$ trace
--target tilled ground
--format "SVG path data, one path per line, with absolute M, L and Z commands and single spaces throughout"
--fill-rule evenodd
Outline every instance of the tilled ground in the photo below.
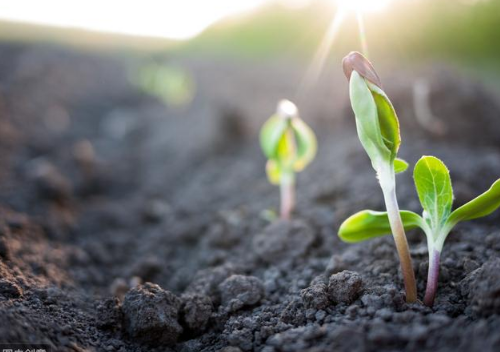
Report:
M 405 304 L 398 262 L 390 236 L 354 246 L 342 243 L 335 234 L 340 223 L 349 215 L 364 208 L 383 209 L 382 197 L 372 169 L 356 137 L 346 97 L 347 84 L 337 71 L 325 75 L 308 97 L 299 100 L 305 118 L 318 132 L 320 150 L 317 159 L 299 178 L 297 214 L 292 222 L 269 221 L 270 208 L 275 210 L 279 191 L 267 183 L 257 139 L 258 128 L 280 98 L 293 97 L 302 72 L 291 65 L 185 61 L 197 82 L 197 96 L 190 106 L 183 109 L 168 108 L 128 83 L 127 74 L 134 63 L 109 57 L 69 52 L 55 48 L 6 45 L 0 46 L 0 343 L 46 343 L 58 351 L 287 351 L 500 351 L 500 212 L 482 220 L 458 226 L 445 245 L 437 300 L 434 308 Z M 457 207 L 482 192 L 500 175 L 500 108 L 491 91 L 440 66 L 414 73 L 396 72 L 386 86 L 401 116 L 403 142 L 401 156 L 414 164 L 422 154 L 440 157 L 452 171 Z M 415 88 L 409 76 L 416 76 L 430 87 L 429 104 L 440 124 L 434 125 L 414 117 Z M 426 243 L 421 232 L 409 233 L 419 292 L 423 296 L 427 269 Z M 412 183 L 411 171 L 398 176 L 398 194 L 402 208 L 421 212 Z

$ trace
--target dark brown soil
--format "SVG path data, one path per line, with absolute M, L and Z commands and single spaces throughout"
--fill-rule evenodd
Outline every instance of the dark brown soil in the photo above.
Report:
M 48 344 L 56 351 L 253 351 L 274 352 L 297 351 L 500 351 L 500 212 L 487 218 L 458 226 L 445 244 L 437 300 L 434 308 L 405 304 L 399 267 L 390 236 L 354 246 L 342 243 L 335 234 L 340 223 L 349 215 L 364 208 L 383 209 L 382 196 L 370 164 L 356 137 L 346 95 L 347 87 L 339 64 L 334 73 L 326 73 L 311 94 L 298 100 L 304 116 L 318 133 L 320 151 L 316 161 L 299 176 L 297 213 L 293 222 L 269 222 L 266 210 L 276 208 L 279 190 L 267 183 L 256 132 L 283 96 L 293 99 L 302 70 L 290 64 L 185 61 L 197 81 L 197 95 L 191 106 L 183 109 L 169 108 L 132 86 L 126 77 L 132 62 L 112 57 L 75 53 L 55 48 L 6 45 L 0 46 L 0 343 Z M 423 153 L 438 156 L 450 167 L 458 206 L 484 191 L 500 174 L 500 107 L 493 92 L 447 68 L 436 67 L 418 72 L 392 72 L 392 77 L 382 74 L 383 83 L 401 115 L 403 143 L 401 156 L 414 164 Z M 430 102 L 432 111 L 448 129 L 436 132 L 414 121 L 411 79 L 415 76 L 427 79 L 431 87 Z M 426 241 L 420 232 L 409 233 L 420 297 L 424 292 L 427 267 Z M 409 172 L 398 176 L 398 194 L 401 207 L 421 212 Z

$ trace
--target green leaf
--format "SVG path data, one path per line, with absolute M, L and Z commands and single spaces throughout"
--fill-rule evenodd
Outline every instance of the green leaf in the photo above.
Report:
M 399 149 L 401 143 L 399 123 L 394 107 L 385 93 L 380 87 L 370 82 L 367 82 L 368 86 L 372 93 L 377 107 L 378 118 L 383 139 L 386 146 L 391 152 L 393 158 L 395 158 Z
M 384 142 L 379 122 L 377 106 L 373 95 L 366 82 L 356 71 L 353 71 L 350 78 L 350 97 L 352 108 L 355 114 L 357 131 L 360 141 L 371 160 L 373 167 L 377 169 L 380 163 L 390 161 L 391 157 L 391 150 L 387 148 Z
M 375 169 L 379 167 L 380 162 L 389 162 L 395 159 L 401 142 L 399 127 L 399 122 L 393 106 L 386 94 L 381 88 L 360 76 L 358 72 L 353 71 L 350 77 L 350 94 L 351 104 L 356 117 L 356 124 L 359 138 L 362 144 L 369 156 Z
M 268 160 L 266 166 L 266 172 L 268 179 L 270 183 L 276 185 L 280 184 L 281 177 L 282 173 L 282 171 L 278 164 L 275 160 Z
M 303 170 L 315 157 L 317 152 L 317 141 L 314 133 L 310 127 L 305 124 L 302 120 L 298 118 L 294 118 L 292 121 L 292 126 L 294 133 L 296 144 L 296 159 L 293 166 L 294 171 L 298 172 Z
M 396 174 L 404 172 L 408 169 L 409 165 L 405 160 L 398 158 L 397 157 L 394 161 L 394 170 Z
M 261 147 L 266 157 L 270 159 L 276 158 L 278 153 L 278 146 L 283 135 L 289 124 L 289 120 L 285 119 L 278 115 L 273 115 L 270 119 L 266 121 L 261 130 L 260 135 L 260 141 Z
M 450 214 L 453 201 L 453 191 L 448 169 L 441 160 L 432 156 L 424 156 L 416 163 L 414 171 L 414 180 L 420 202 L 424 210 L 424 220 L 429 224 L 431 229 L 436 233 L 444 225 Z
M 369 210 L 363 210 L 351 216 L 343 222 L 339 229 L 338 235 L 344 242 L 354 243 L 386 235 L 391 234 L 391 229 L 387 213 Z M 422 218 L 417 214 L 410 211 L 400 211 L 401 216 L 405 230 L 407 231 L 415 228 L 424 226 Z
M 479 196 L 452 212 L 446 224 L 451 227 L 455 226 L 458 222 L 470 220 L 486 216 L 490 214 L 500 207 L 500 178 L 485 192 Z
M 296 158 L 296 145 L 293 131 L 291 128 L 287 128 L 282 134 L 280 139 L 276 147 L 275 159 L 280 165 L 282 167 L 289 169 L 292 167 L 293 163 Z

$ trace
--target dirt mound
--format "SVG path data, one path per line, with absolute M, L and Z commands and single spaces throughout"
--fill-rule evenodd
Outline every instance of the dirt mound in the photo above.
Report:
M 298 207 L 295 221 L 270 223 L 264 210 L 277 208 L 278 189 L 267 183 L 255 128 L 292 83 L 294 68 L 250 64 L 247 70 L 218 62 L 206 63 L 186 62 L 200 87 L 193 104 L 183 110 L 168 107 L 140 91 L 126 79 L 132 62 L 51 48 L 0 46 L 0 328 L 0 343 L 44 343 L 59 351 L 262 351 L 266 352 L 305 351 L 494 351 L 500 348 L 497 269 L 500 252 L 499 215 L 457 226 L 444 247 L 437 299 L 434 309 L 405 303 L 393 240 L 389 236 L 354 246 L 340 242 L 335 232 L 347 215 L 365 208 L 383 209 L 383 200 L 375 176 L 352 128 L 325 121 L 328 103 L 307 106 L 309 120 L 319 133 L 319 158 L 298 177 Z M 411 127 L 411 117 L 403 116 L 403 142 L 401 156 L 413 164 L 423 153 L 439 156 L 450 168 L 457 197 L 455 207 L 485 190 L 500 174 L 497 125 L 488 123 L 499 116 L 492 94 L 472 82 L 437 77 L 438 86 L 431 88 L 431 107 L 436 116 L 461 119 L 444 138 L 423 138 L 425 129 Z M 424 292 L 428 261 L 424 235 L 416 232 L 409 235 L 420 294 Z M 421 211 L 409 172 L 398 176 L 398 193 L 402 208 Z M 410 100 L 392 86 L 386 87 L 399 111 L 406 111 Z M 345 80 L 340 77 L 316 88 L 327 93 L 333 81 L 346 88 Z M 226 85 L 214 85 L 214 75 L 225 78 Z M 227 131 L 237 131 L 238 138 L 226 137 Z M 475 112 L 474 123 L 464 118 Z

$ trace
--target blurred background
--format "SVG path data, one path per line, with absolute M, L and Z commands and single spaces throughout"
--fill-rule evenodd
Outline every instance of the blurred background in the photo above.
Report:
M 123 183 L 167 195 L 170 180 L 173 194 L 177 181 L 200 160 L 214 161 L 215 157 L 250 148 L 257 163 L 255 174 L 264 183 L 264 160 L 259 150 L 257 134 L 262 123 L 275 111 L 277 101 L 286 98 L 296 102 L 303 117 L 320 135 L 320 156 L 327 154 L 329 141 L 334 144 L 338 136 L 354 136 L 352 115 L 347 95 L 347 83 L 341 69 L 341 58 L 354 49 L 363 52 L 375 65 L 402 121 L 403 139 L 414 136 L 416 141 L 436 140 L 449 144 L 499 146 L 500 142 L 499 106 L 500 76 L 500 0 L 228 0 L 138 1 L 0 0 L 0 93 L 3 139 L 9 141 L 23 135 L 24 161 L 41 157 L 60 161 L 62 150 L 74 150 L 77 159 L 88 157 L 101 161 L 113 170 L 122 170 Z M 6 197 L 11 203 L 18 198 Z
M 499 57 L 498 32 L 500 2 L 496 0 L 345 0 L 272 0 L 154 1 L 72 1 L 50 0 L 42 1 L 20 0 L 0 0 L 1 35 L 2 41 L 14 41 L 56 43 L 86 49 L 137 53 L 168 52 L 180 55 L 228 56 L 240 59 L 259 59 L 280 58 L 290 60 L 308 60 L 314 54 L 332 21 L 340 10 L 361 10 L 365 23 L 367 39 L 373 59 L 396 58 L 407 61 L 437 59 L 475 65 L 480 63 L 496 69 Z M 341 57 L 346 51 L 361 47 L 355 14 L 347 13 L 339 29 L 337 38 L 331 48 L 332 54 Z
M 23 43 L 64 46 L 79 50 L 104 52 L 131 59 L 168 59 L 175 65 L 164 67 L 158 73 L 171 79 L 160 79 L 156 82 L 150 77 L 155 65 L 146 67 L 136 75 L 140 85 L 157 92 L 161 90 L 175 104 L 184 104 L 189 100 L 187 91 L 178 92 L 179 96 L 173 97 L 175 89 L 194 90 L 194 82 L 181 82 L 189 79 L 176 63 L 188 58 L 207 61 L 224 60 L 229 64 L 267 61 L 293 63 L 305 84 L 311 86 L 324 69 L 338 71 L 340 59 L 351 50 L 363 51 L 378 65 L 389 66 L 391 61 L 398 67 L 423 64 L 432 61 L 460 67 L 495 84 L 500 73 L 500 46 L 498 42 L 500 19 L 500 0 L 246 0 L 124 1 L 62 1 L 0 0 L 0 40 L 5 43 Z

